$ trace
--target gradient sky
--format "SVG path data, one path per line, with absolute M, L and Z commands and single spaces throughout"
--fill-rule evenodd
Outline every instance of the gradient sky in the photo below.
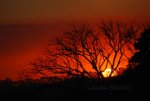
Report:
M 27 63 L 31 59 L 35 58 L 36 56 L 43 47 L 43 46 L 50 37 L 51 33 L 57 33 L 63 29 L 64 29 L 66 25 L 65 22 L 69 21 L 80 20 L 94 20 L 100 17 L 104 18 L 105 17 L 130 17 L 134 19 L 144 20 L 149 21 L 150 15 L 150 0 L 0 0 L 0 79 L 3 79 L 7 77 L 13 78 L 17 78 L 17 73 L 25 68 L 23 65 Z
M 8 22 L 6 23 L 13 22 L 18 22 L 31 20 L 46 19 L 57 19 L 55 18 L 62 19 L 72 19 L 89 17 L 102 16 L 145 16 L 150 15 L 150 0 L 0 0 L 0 21 L 1 23 Z

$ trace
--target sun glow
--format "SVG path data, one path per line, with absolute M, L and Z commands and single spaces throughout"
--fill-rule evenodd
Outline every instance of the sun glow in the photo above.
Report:
M 112 78 L 113 77 L 117 75 L 115 71 L 111 74 L 112 71 L 111 68 L 106 68 L 102 73 L 102 75 L 106 78 L 110 76 L 110 74 Z

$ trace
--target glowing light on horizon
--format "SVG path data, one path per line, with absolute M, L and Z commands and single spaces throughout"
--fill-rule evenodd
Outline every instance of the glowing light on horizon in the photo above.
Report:
M 106 68 L 102 73 L 105 78 L 109 77 L 110 75 L 111 74 L 111 77 L 117 76 L 116 72 L 114 71 L 112 74 L 110 73 L 112 72 L 111 68 Z

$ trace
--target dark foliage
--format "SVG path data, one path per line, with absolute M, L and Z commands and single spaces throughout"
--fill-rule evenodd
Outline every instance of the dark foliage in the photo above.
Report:
M 119 77 L 104 79 L 101 82 L 100 79 L 93 79 L 85 77 L 83 78 L 79 77 L 68 79 L 67 79 L 60 82 L 51 83 L 53 82 L 42 83 L 40 82 L 36 83 L 36 80 L 28 81 L 23 81 L 9 82 L 1 81 L 0 84 L 0 95 L 1 99 L 8 100 L 12 100 L 12 99 L 16 101 L 17 100 L 21 101 L 24 100 L 37 100 L 39 101 L 48 100 L 87 100 L 102 99 L 106 99 L 104 100 L 111 99 L 115 99 L 121 97 L 126 98 L 133 97 L 135 98 L 140 95 L 144 92 L 138 93 L 135 92 L 135 88 L 131 83 L 127 82 L 123 79 L 120 77 Z M 144 96 L 148 96 L 148 93 L 147 95 Z
M 124 74 L 125 75 L 123 75 L 126 81 L 131 83 L 135 88 L 135 91 L 138 91 L 143 93 L 150 94 L 150 85 L 149 87 L 150 83 L 149 84 L 150 80 L 150 78 L 149 80 L 150 74 L 150 62 L 149 64 L 150 60 L 150 28 L 146 28 L 142 34 L 141 35 L 141 36 L 134 45 L 136 50 L 138 51 L 134 54 L 134 55 L 129 62 L 130 64 L 129 63 L 129 68 L 127 70 Z

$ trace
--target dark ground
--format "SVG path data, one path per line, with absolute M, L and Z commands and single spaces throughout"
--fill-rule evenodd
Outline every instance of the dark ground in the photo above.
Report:
M 65 100 L 70 100 L 68 101 L 77 100 L 86 100 L 100 99 L 98 100 L 105 99 L 120 99 L 140 98 L 140 97 L 145 99 L 149 97 L 150 95 L 150 93 L 148 85 L 143 83 L 139 84 L 135 84 L 131 82 L 131 83 L 121 79 L 115 78 L 108 80 L 108 79 L 101 82 L 100 80 L 96 79 L 80 78 L 71 78 L 73 79 L 66 80 L 62 82 L 56 83 L 50 83 L 38 84 L 33 82 L 35 81 L 29 82 L 28 82 L 18 85 L 15 84 L 17 83 L 11 82 L 1 81 L 0 88 L 0 96 L 2 100 L 0 101 L 12 101 L 10 100 L 21 101 L 23 100 L 28 101 L 34 101 L 39 100 L 37 101 L 42 101 L 47 100 L 45 101 Z

